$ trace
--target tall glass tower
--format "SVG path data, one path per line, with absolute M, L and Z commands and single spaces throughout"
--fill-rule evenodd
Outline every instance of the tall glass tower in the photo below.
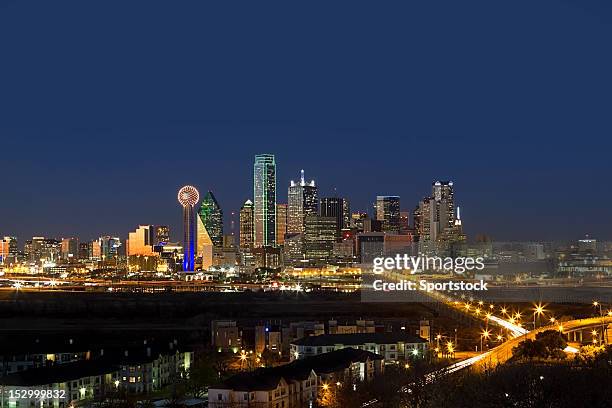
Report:
M 254 169 L 254 246 L 257 247 L 276 244 L 276 169 L 275 158 L 273 154 L 260 154 L 255 156 Z
M 183 267 L 183 271 L 194 271 L 194 261 L 196 234 L 195 212 L 194 207 L 199 200 L 199 192 L 195 187 L 188 185 L 181 188 L 178 193 L 178 200 L 183 209 L 183 221 L 184 235 L 183 246 L 184 252 Z
M 318 214 L 317 188 L 314 181 L 306 182 L 303 169 L 301 170 L 299 182 L 291 181 L 288 191 L 287 229 L 287 233 L 304 233 L 305 227 L 305 217 Z
M 382 231 L 388 233 L 399 234 L 400 228 L 400 196 L 377 196 L 376 207 L 376 219 L 382 222 Z
M 204 197 L 199 211 L 199 215 L 215 247 L 219 248 L 223 246 L 223 212 L 214 195 L 211 191 L 208 191 Z

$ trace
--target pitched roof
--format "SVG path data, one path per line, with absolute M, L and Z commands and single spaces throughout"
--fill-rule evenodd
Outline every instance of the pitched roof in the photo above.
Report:
M 366 333 L 344 334 L 327 334 L 316 336 L 308 336 L 290 343 L 295 345 L 310 346 L 332 346 L 337 344 L 348 345 L 359 345 L 369 343 L 381 344 L 404 343 L 414 344 L 415 343 L 426 343 L 427 341 L 419 337 L 403 332 L 385 332 L 381 333 Z
M 234 376 L 225 381 L 221 384 L 210 388 L 213 389 L 231 389 L 237 391 L 268 391 L 277 388 L 282 378 L 288 381 L 296 380 L 301 381 L 305 380 L 314 372 L 315 375 L 320 374 L 327 374 L 346 369 L 353 363 L 358 362 L 365 362 L 368 360 L 383 360 L 382 356 L 367 351 L 350 348 L 346 348 L 337 351 L 326 353 L 296 361 L 285 365 L 269 368 L 261 368 L 249 373 L 242 373 Z

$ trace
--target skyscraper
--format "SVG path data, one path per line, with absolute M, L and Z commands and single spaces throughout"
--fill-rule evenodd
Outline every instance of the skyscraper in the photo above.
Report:
M 410 233 L 410 215 L 408 211 L 401 211 L 400 214 L 400 234 L 405 235 Z
M 258 247 L 268 245 L 276 245 L 276 168 L 275 159 L 273 154 L 260 154 L 255 156 L 254 169 L 254 246 Z
M 399 234 L 400 228 L 400 196 L 377 196 L 376 207 L 376 219 L 382 223 L 382 232 L 397 234 Z
M 324 197 L 320 199 L 320 216 L 325 217 L 332 217 L 336 219 L 336 238 L 339 239 L 341 238 L 341 232 L 343 228 L 348 228 L 349 225 L 346 221 L 347 214 L 344 212 L 349 209 L 347 203 L 346 205 L 347 200 L 337 197 Z M 350 213 L 348 216 L 350 220 Z
M 158 245 L 167 243 L 170 241 L 169 232 L 169 227 L 165 225 L 157 225 L 155 228 L 155 245 Z
M 448 228 L 454 227 L 455 215 L 454 192 L 452 181 L 435 181 L 432 185 L 432 200 L 430 200 L 430 237 L 431 241 L 436 241 L 444 232 Z
M 304 240 L 304 244 L 303 248 L 305 257 L 312 265 L 323 265 L 331 258 L 334 244 L 337 240 L 336 234 L 337 228 L 337 221 L 336 217 L 326 217 L 314 215 L 308 215 L 305 219 L 305 231 L 303 235 Z
M 277 204 L 277 232 L 276 237 L 278 246 L 284 244 L 284 238 L 287 231 L 287 212 L 288 204 Z
M 415 234 L 420 238 L 418 238 L 420 242 L 429 241 L 430 239 L 431 206 L 430 201 L 432 201 L 432 197 L 425 197 L 420 201 L 418 206 L 414 209 L 413 214 L 414 226 Z
M 239 242 L 241 248 L 247 248 L 253 246 L 254 242 L 254 214 L 253 203 L 251 200 L 247 200 L 243 205 L 240 210 L 239 218 L 240 230 L 239 232 L 240 236 Z
M 214 246 L 220 249 L 223 245 L 223 212 L 216 199 L 213 193 L 209 190 L 203 199 L 199 211 L 199 216 L 210 237 Z
M 304 233 L 305 217 L 318 215 L 318 210 L 317 189 L 314 180 L 307 183 L 304 178 L 304 171 L 301 170 L 300 182 L 291 181 L 288 191 L 287 227 L 287 233 Z
M 14 258 L 17 254 L 17 240 L 15 237 L 5 236 L 0 242 L 0 263 L 6 263 L 9 256 Z
M 126 243 L 126 250 L 127 256 L 134 256 L 138 255 L 143 256 L 154 256 L 153 248 L 155 237 L 155 227 L 152 225 L 140 225 L 136 230 L 128 234 L 128 240 Z
M 452 181 L 435 181 L 432 186 L 432 196 L 439 205 L 438 213 L 440 214 L 439 218 L 443 224 L 443 228 L 454 226 L 455 203 L 454 202 L 454 185 Z
M 178 200 L 183 209 L 183 223 L 184 233 L 183 246 L 184 250 L 183 267 L 183 271 L 194 271 L 194 259 L 196 240 L 196 233 L 195 214 L 194 207 L 199 200 L 199 192 L 195 187 L 188 185 L 181 188 L 178 193 Z
M 70 261 L 78 259 L 78 249 L 79 243 L 78 238 L 70 237 L 72 238 L 63 238 L 61 242 L 61 258 L 66 261 L 66 260 L 70 260 Z
M 200 266 L 204 270 L 206 270 L 213 265 L 213 250 L 214 246 L 213 241 L 209 232 L 205 225 L 202 217 L 199 214 L 196 218 L 196 257 Z
M 435 181 L 432 185 L 432 195 L 421 200 L 418 207 L 414 211 L 414 230 L 422 247 L 425 247 L 431 243 L 430 248 L 434 248 L 437 242 L 453 236 L 452 232 L 456 230 L 455 215 L 454 189 L 452 181 Z
M 97 254 L 99 260 L 106 261 L 116 259 L 119 255 L 120 249 L 122 245 L 119 237 L 115 237 L 106 235 L 108 236 L 102 236 L 94 243 L 100 250 L 94 249 L 94 254 Z

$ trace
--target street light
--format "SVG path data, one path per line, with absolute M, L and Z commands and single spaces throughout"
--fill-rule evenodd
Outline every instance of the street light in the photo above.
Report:
M 448 342 L 446 345 L 447 350 L 449 355 L 451 356 L 454 355 L 454 347 L 452 342 Z
M 544 307 L 540 304 L 539 304 L 535 306 L 533 315 L 534 317 L 534 322 L 533 320 L 534 325 L 533 326 L 535 331 L 536 327 L 536 318 L 537 316 L 541 316 L 544 312 L 545 311 Z
M 483 340 L 484 338 L 489 339 L 490 335 L 490 332 L 488 330 L 484 330 L 482 334 L 481 335 L 481 339 L 480 337 L 481 343 L 481 353 L 483 350 Z
M 596 300 L 593 302 L 593 306 L 597 308 L 598 306 L 599 310 L 599 314 L 601 319 L 601 323 L 602 333 L 605 333 L 604 319 L 603 314 L 602 307 L 601 303 Z M 603 336 L 602 342 L 603 344 L 604 340 L 608 340 L 605 338 L 608 336 Z

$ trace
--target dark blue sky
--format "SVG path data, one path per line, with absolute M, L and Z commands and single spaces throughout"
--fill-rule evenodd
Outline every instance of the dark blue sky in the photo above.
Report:
M 403 208 L 412 210 L 419 198 L 429 193 L 433 179 L 453 179 L 468 234 L 486 233 L 497 239 L 575 239 L 586 233 L 601 239 L 612 239 L 611 203 L 612 5 L 604 0 L 360 2 L 323 1 L 307 2 L 30 1 L 4 0 L 0 4 L 0 234 L 18 235 L 22 240 L 35 234 L 52 236 L 118 234 L 124 236 L 139 223 L 170 224 L 177 239 L 181 216 L 175 190 L 186 183 L 213 190 L 225 211 L 236 210 L 252 193 L 252 160 L 255 153 L 269 152 L 277 154 L 279 198 L 285 201 L 287 184 L 303 167 L 308 178 L 315 177 L 324 195 L 334 188 L 351 199 L 354 209 L 368 210 L 376 194 L 400 194 Z

